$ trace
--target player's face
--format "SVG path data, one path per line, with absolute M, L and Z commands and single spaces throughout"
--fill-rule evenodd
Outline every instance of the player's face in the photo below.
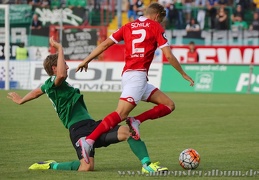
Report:
M 189 45 L 190 50 L 194 50 L 194 45 L 192 44 Z
M 66 67 L 66 70 L 70 69 L 68 68 L 70 67 L 66 64 L 68 63 L 65 63 Z
M 57 66 L 52 66 L 53 73 L 56 75 L 57 73 Z M 67 71 L 69 68 L 69 67 L 65 61 L 65 66 Z

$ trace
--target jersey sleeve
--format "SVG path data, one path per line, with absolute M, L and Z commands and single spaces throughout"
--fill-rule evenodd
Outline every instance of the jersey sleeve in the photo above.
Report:
M 43 93 L 47 92 L 46 91 L 46 85 L 44 84 L 42 85 L 40 86 L 42 87 L 40 87 Z
M 43 85 L 41 85 L 40 89 L 41 87 L 42 92 L 46 93 L 47 89 L 48 89 L 54 85 L 54 83 L 56 76 L 51 76 L 48 80 L 47 79 Z
M 156 33 L 157 42 L 158 44 L 158 48 L 162 48 L 166 46 L 169 46 L 168 40 L 167 40 L 164 29 L 160 26 L 159 25 Z
M 113 40 L 116 44 L 123 40 L 123 32 L 124 26 L 121 27 L 121 28 L 116 31 L 112 34 L 111 34 L 109 38 Z

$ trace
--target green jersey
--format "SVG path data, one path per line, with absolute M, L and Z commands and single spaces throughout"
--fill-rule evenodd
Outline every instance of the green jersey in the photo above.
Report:
M 88 111 L 83 99 L 83 96 L 77 88 L 74 88 L 65 81 L 63 81 L 61 85 L 56 87 L 54 83 L 56 76 L 51 76 L 41 87 L 42 91 L 47 94 L 53 105 L 53 106 L 57 113 L 64 126 L 69 129 L 71 125 L 83 120 L 92 119 L 92 118 L 88 112 Z

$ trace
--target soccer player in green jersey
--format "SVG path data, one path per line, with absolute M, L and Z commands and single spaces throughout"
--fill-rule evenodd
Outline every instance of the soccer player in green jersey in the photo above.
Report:
M 53 105 L 53 106 L 65 128 L 69 129 L 70 137 L 72 143 L 76 151 L 79 160 L 68 162 L 63 162 L 59 163 L 52 160 L 36 163 L 30 166 L 29 169 L 42 169 L 65 170 L 88 171 L 94 170 L 94 148 L 105 147 L 115 143 L 127 140 L 131 149 L 141 162 L 142 164 L 142 172 L 146 173 L 155 172 L 161 172 L 168 171 L 168 168 L 159 166 L 158 163 L 151 163 L 144 141 L 133 139 L 130 135 L 128 126 L 122 126 L 118 125 L 106 133 L 100 136 L 94 145 L 94 147 L 90 153 L 90 164 L 86 163 L 81 153 L 82 152 L 81 148 L 77 142 L 81 137 L 87 136 L 98 126 L 101 121 L 94 121 L 90 115 L 84 102 L 82 93 L 81 95 L 78 89 L 74 88 L 66 82 L 68 67 L 64 59 L 63 47 L 52 38 L 50 38 L 50 45 L 56 48 L 58 52 L 57 54 L 52 54 L 47 56 L 44 62 L 44 68 L 50 77 L 45 82 L 42 86 L 31 91 L 23 97 L 14 92 L 10 92 L 7 97 L 17 104 L 23 104 L 39 97 L 44 94 L 47 94 Z

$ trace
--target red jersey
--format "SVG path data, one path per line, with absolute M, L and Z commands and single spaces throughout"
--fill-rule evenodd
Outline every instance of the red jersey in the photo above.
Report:
M 167 40 L 165 36 L 165 32 L 160 23 L 146 18 L 142 16 L 136 20 L 123 26 L 111 35 L 110 38 L 116 43 L 124 40 L 125 46 L 125 64 L 123 72 L 133 70 L 145 71 L 148 73 L 149 68 L 154 56 L 154 53 L 157 47 L 161 48 L 169 45 Z
M 187 54 L 187 63 L 197 63 L 199 60 L 199 56 L 197 52 L 196 51 L 192 52 L 189 51 Z

